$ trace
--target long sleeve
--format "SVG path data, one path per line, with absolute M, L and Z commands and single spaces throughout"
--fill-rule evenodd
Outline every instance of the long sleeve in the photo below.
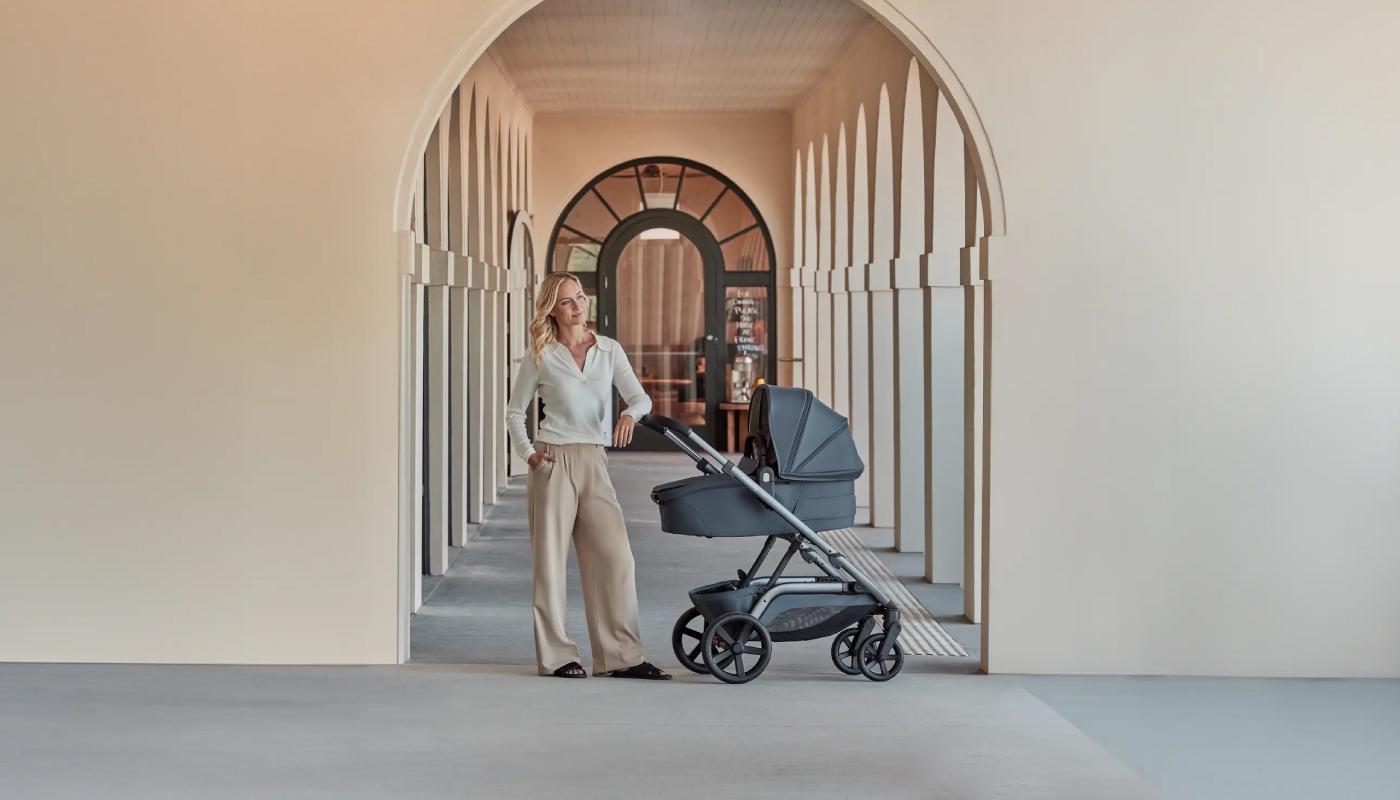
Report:
M 522 360 L 506 409 L 506 421 L 508 433 L 514 451 L 521 459 L 528 460 L 533 451 L 525 423 L 525 413 L 538 388 L 540 370 L 532 354 L 528 351 Z
M 613 372 L 613 382 L 628 406 L 622 413 L 631 416 L 638 421 L 652 410 L 652 401 L 644 390 L 635 374 L 630 361 L 619 345 L 614 355 Z

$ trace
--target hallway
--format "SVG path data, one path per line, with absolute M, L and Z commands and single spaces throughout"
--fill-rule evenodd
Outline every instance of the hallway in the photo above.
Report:
M 424 578 L 424 605 L 413 618 L 412 661 L 418 663 L 528 665 L 534 662 L 531 614 L 531 574 L 524 478 L 513 478 L 497 504 L 488 511 L 484 524 L 473 527 L 467 546 L 452 549 L 452 565 L 445 576 Z M 673 672 L 682 672 L 668 644 L 675 619 L 688 605 L 688 589 L 734 576 L 736 569 L 748 569 L 762 542 L 761 538 L 707 539 L 661 533 L 657 508 L 650 499 L 651 486 L 697 474 L 690 461 L 678 453 L 613 452 L 609 457 L 614 484 L 627 518 L 637 569 L 643 640 L 651 660 Z M 924 558 L 918 553 L 895 553 L 889 547 L 890 529 L 860 527 L 855 530 L 968 653 L 968 657 L 908 657 L 904 672 L 972 672 L 978 668 L 979 630 L 961 616 L 962 590 L 956 585 L 930 584 L 920 579 Z M 778 644 L 768 672 L 792 672 L 816 678 L 838 678 L 829 656 L 830 640 Z M 585 667 L 591 667 L 579 579 L 570 553 L 570 633 L 580 647 Z M 818 574 L 810 566 L 795 558 L 789 574 Z M 779 552 L 766 565 L 771 570 Z

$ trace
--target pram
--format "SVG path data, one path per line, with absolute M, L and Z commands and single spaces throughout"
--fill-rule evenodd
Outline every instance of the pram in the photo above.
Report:
M 692 604 L 675 623 L 671 646 L 682 665 L 696 673 L 710 673 L 725 683 L 745 683 L 758 677 L 770 663 L 774 642 L 818 639 L 835 635 L 830 654 L 839 672 L 880 681 L 890 680 L 902 670 L 904 655 L 898 643 L 901 615 L 887 596 L 815 531 L 850 527 L 855 515 L 854 481 L 864 469 L 845 419 L 804 389 L 760 385 L 751 401 L 744 457 L 735 465 L 687 426 L 667 417 L 648 415 L 639 420 L 693 458 L 702 475 L 655 486 L 650 497 L 660 508 L 661 528 L 668 533 L 707 537 L 766 536 L 765 542 L 750 569 L 738 571 L 738 578 L 699 587 L 688 593 Z M 823 576 L 783 576 L 794 554 L 816 567 Z M 757 575 L 777 541 L 787 542 L 786 551 L 770 575 Z

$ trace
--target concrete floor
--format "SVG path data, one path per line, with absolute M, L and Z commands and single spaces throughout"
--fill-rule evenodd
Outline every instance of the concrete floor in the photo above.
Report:
M 974 659 L 911 658 L 903 676 L 883 685 L 836 674 L 822 644 L 779 644 L 770 672 L 750 685 L 734 687 L 683 671 L 670 683 L 540 678 L 534 674 L 519 488 L 514 487 L 432 590 L 430 602 L 414 623 L 414 663 L 403 667 L 254 667 L 0 664 L 0 797 L 207 798 L 241 797 L 708 798 L 718 793 L 754 798 L 884 796 L 894 798 L 1395 798 L 1400 772 L 1400 681 L 1291 681 L 990 676 L 965 675 Z M 676 472 L 678 463 L 659 456 L 613 456 L 615 481 L 633 529 L 645 641 L 658 663 L 673 664 L 666 637 L 688 587 L 748 565 L 752 545 L 668 536 L 655 530 L 655 510 L 642 490 Z M 957 593 L 920 584 L 921 599 L 939 614 Z M 916 574 L 919 557 L 885 554 L 900 575 Z M 951 624 L 945 624 L 974 653 L 976 628 Z M 581 613 L 571 626 L 587 650 Z
M 509 487 L 464 548 L 454 548 L 449 573 L 424 584 L 425 602 L 412 625 L 412 658 L 415 663 L 431 663 L 524 665 L 534 663 L 531 603 L 531 570 L 524 479 L 518 479 Z M 748 568 L 762 545 L 762 538 L 709 539 L 662 533 L 656 507 L 650 499 L 651 486 L 697 474 L 691 461 L 675 453 L 627 453 L 610 455 L 610 471 L 626 517 L 637 568 L 639 605 L 643 640 L 651 660 L 664 667 L 679 669 L 668 642 L 675 619 L 689 606 L 688 589 L 736 576 L 736 570 Z M 969 673 L 979 668 L 980 630 L 962 617 L 962 593 L 957 585 L 934 585 L 922 581 L 923 554 L 891 552 L 892 530 L 856 528 L 889 567 L 969 653 L 969 658 L 912 658 L 906 661 L 906 671 Z M 837 674 L 829 658 L 829 640 L 779 644 L 769 669 L 827 676 Z M 570 558 L 570 631 L 579 645 L 585 666 L 591 665 L 579 580 L 572 554 Z M 794 559 L 788 574 L 819 574 L 800 559 Z M 780 553 L 774 552 L 767 564 L 770 570 Z

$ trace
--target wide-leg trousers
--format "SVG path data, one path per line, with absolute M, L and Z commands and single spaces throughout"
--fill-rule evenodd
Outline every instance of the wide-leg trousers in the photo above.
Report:
M 542 461 L 528 474 L 529 522 L 533 561 L 533 596 L 534 630 L 539 672 L 546 675 L 572 661 L 580 661 L 578 648 L 566 631 L 566 569 L 569 544 L 572 540 L 577 556 L 595 674 L 629 668 L 646 660 L 640 640 L 634 562 L 621 509 L 607 470 L 607 458 L 604 446 L 591 444 L 558 445 L 536 442 L 534 450 L 553 454 L 555 461 Z

